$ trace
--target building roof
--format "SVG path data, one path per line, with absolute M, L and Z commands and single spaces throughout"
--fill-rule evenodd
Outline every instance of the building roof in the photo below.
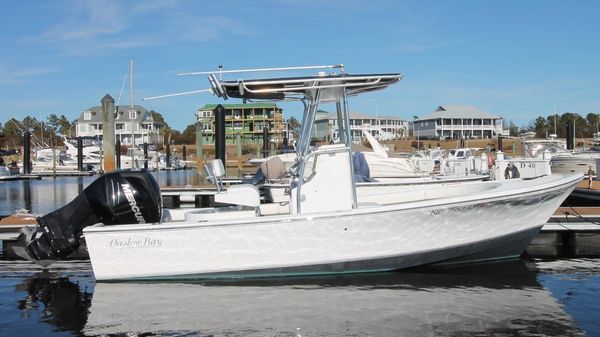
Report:
M 81 123 L 103 123 L 102 106 L 94 106 L 82 112 L 76 122 Z M 134 105 L 134 110 L 140 112 L 133 121 L 137 123 L 148 122 L 152 122 L 154 121 L 151 114 L 142 106 L 138 105 Z M 130 105 L 119 105 L 117 107 L 118 111 L 115 117 L 115 122 L 130 121 L 132 120 L 129 117 Z M 84 119 L 84 114 L 87 112 L 91 112 L 91 119 Z
M 249 103 L 247 104 L 221 104 L 224 108 L 229 109 L 242 109 L 263 108 L 278 108 L 277 104 L 273 103 Z M 206 110 L 213 110 L 219 104 L 205 104 L 204 106 L 198 109 L 203 111 Z
M 471 105 L 439 105 L 438 108 L 429 114 L 418 118 L 421 120 L 429 120 L 447 118 L 476 118 L 495 119 L 499 119 L 503 117 L 496 115 L 483 111 L 476 107 Z
M 405 119 L 395 116 L 371 115 L 359 112 L 350 112 L 350 120 L 367 119 L 392 120 L 399 120 L 403 121 Z M 328 112 L 320 109 L 317 113 L 316 119 L 319 120 L 327 119 L 328 120 L 337 120 L 337 114 Z

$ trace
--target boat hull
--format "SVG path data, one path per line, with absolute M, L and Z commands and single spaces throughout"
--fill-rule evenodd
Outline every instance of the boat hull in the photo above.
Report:
M 102 280 L 155 279 L 203 279 L 285 276 L 386 271 L 431 264 L 468 262 L 518 257 L 553 212 L 572 190 L 582 176 L 569 179 L 527 192 L 481 195 L 475 198 L 467 197 L 410 202 L 400 205 L 361 207 L 353 210 L 333 213 L 266 217 L 198 223 L 191 222 L 116 226 L 97 226 L 85 228 L 84 233 L 96 279 Z
M 551 161 L 552 165 L 551 169 L 553 173 L 566 173 L 577 172 L 582 173 L 586 175 L 590 173 L 590 169 L 592 175 L 596 174 L 596 159 L 600 157 L 600 153 L 594 152 L 582 152 L 584 153 L 579 153 L 568 156 L 559 156 L 553 157 Z

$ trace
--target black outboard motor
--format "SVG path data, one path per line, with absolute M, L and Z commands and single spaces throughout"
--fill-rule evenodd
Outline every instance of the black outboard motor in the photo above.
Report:
M 33 231 L 25 228 L 20 237 L 25 241 L 26 252 L 32 260 L 53 260 L 65 258 L 79 248 L 79 238 L 84 227 L 100 223 L 111 225 L 160 222 L 162 213 L 162 200 L 158 184 L 151 174 L 146 171 L 116 171 L 101 176 L 91 184 L 67 205 L 53 212 L 37 218 L 38 227 Z

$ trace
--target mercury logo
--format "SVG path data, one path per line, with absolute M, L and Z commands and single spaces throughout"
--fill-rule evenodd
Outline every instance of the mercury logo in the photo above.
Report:
M 138 223 L 142 224 L 146 222 L 137 204 L 133 194 L 133 190 L 131 188 L 129 184 L 121 184 L 122 188 L 127 200 L 129 201 L 129 204 L 134 215 Z

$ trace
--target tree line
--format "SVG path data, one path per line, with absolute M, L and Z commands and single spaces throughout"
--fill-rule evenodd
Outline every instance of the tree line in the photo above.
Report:
M 594 113 L 589 113 L 584 117 L 576 113 L 566 112 L 561 115 L 557 114 L 551 115 L 547 117 L 538 116 L 529 128 L 529 131 L 534 131 L 537 138 L 544 138 L 551 134 L 555 134 L 560 138 L 566 138 L 567 134 L 567 123 L 574 124 L 576 138 L 591 138 L 593 134 L 599 131 L 600 114 Z
M 0 146 L 12 149 L 19 148 L 22 144 L 22 140 L 23 134 L 27 131 L 31 132 L 34 145 L 45 146 L 56 145 L 56 140 L 59 134 L 68 136 L 70 135 L 75 136 L 75 130 L 73 130 L 75 120 L 71 121 L 64 115 L 58 116 L 52 113 L 45 121 L 29 116 L 20 121 L 14 118 L 10 118 L 7 122 L 0 123 Z

